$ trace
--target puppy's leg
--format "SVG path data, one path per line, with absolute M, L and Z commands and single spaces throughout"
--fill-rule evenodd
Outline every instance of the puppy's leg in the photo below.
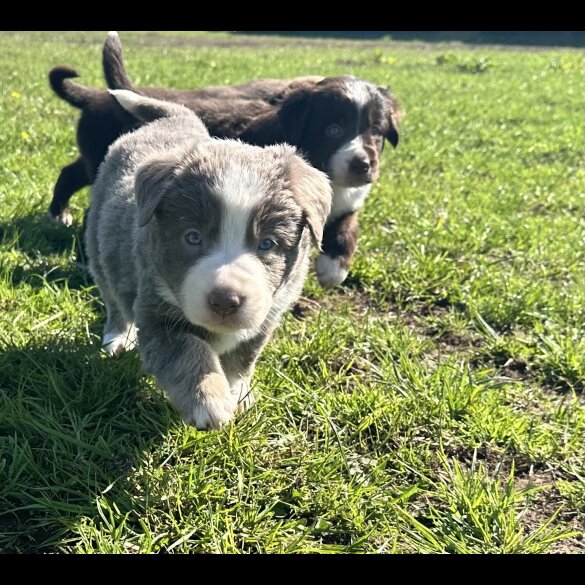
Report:
M 231 394 L 229 384 L 223 371 L 218 357 L 207 343 L 193 334 L 163 326 L 165 321 L 147 318 L 142 315 L 137 321 L 138 326 L 139 348 L 143 366 L 148 373 L 154 374 L 159 385 L 164 388 L 185 422 L 199 429 L 216 429 L 226 424 L 234 417 L 235 401 Z
M 230 390 L 236 402 L 236 408 L 237 412 L 244 412 L 250 408 L 255 402 L 251 387 L 251 380 L 256 360 L 265 342 L 265 336 L 259 336 L 241 345 L 233 351 L 221 356 L 221 363 L 226 376 L 230 385 Z
M 221 356 L 221 363 L 222 367 L 230 386 L 230 391 L 234 399 L 237 412 L 246 412 L 254 402 L 254 396 L 252 393 L 252 374 L 254 370 L 254 363 L 259 352 L 250 352 L 248 347 L 242 345 L 238 350 Z
M 67 208 L 71 196 L 78 190 L 90 184 L 82 157 L 80 157 L 72 163 L 63 168 L 55 185 L 53 196 L 49 209 L 49 217 L 56 223 L 60 223 L 69 226 L 72 224 L 73 219 Z
M 322 243 L 323 253 L 317 258 L 316 269 L 318 281 L 325 288 L 330 288 L 341 284 L 347 277 L 352 258 L 355 252 L 357 245 L 358 229 L 357 212 L 351 212 L 329 222 L 325 227 Z
M 135 347 L 137 342 L 137 331 L 135 325 L 126 323 L 120 328 L 105 329 L 103 337 L 102 345 L 109 355 L 114 356 L 119 354 L 128 349 L 131 349 Z
M 227 377 L 233 399 L 235 403 L 235 408 L 237 413 L 242 413 L 246 411 L 254 404 L 255 400 L 251 386 L 251 375 L 247 376 L 243 375 L 239 375 L 234 377 Z
M 135 325 L 124 317 L 116 302 L 110 295 L 104 287 L 101 287 L 100 292 L 106 306 L 107 313 L 107 317 L 103 335 L 102 346 L 111 357 L 119 354 L 125 350 L 130 349 L 136 346 L 137 338 L 137 333 Z

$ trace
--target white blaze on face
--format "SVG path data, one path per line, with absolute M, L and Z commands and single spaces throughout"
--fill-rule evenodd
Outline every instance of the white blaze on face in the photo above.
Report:
M 355 138 L 342 144 L 330 159 L 328 173 L 335 184 L 342 185 L 346 185 L 349 178 L 349 165 L 352 159 L 356 158 L 369 158 L 364 148 L 362 137 L 358 134 Z M 369 96 L 367 87 L 361 80 L 345 80 L 346 91 L 357 111 L 357 129 L 360 128 L 364 109 L 368 102 Z
M 255 330 L 263 323 L 271 306 L 272 292 L 266 277 L 264 266 L 253 250 L 246 244 L 246 234 L 251 212 L 265 196 L 267 187 L 262 178 L 242 167 L 232 165 L 216 179 L 213 189 L 222 202 L 222 213 L 218 239 L 207 255 L 202 257 L 187 272 L 181 290 L 181 306 L 191 322 L 218 333 L 236 333 L 239 340 L 247 338 L 246 330 Z M 223 317 L 213 312 L 209 303 L 209 296 L 214 289 L 228 289 L 243 299 L 241 305 L 235 313 Z
M 360 134 L 350 141 L 343 143 L 330 159 L 329 170 L 329 174 L 334 183 L 341 185 L 345 185 L 349 178 L 349 163 L 356 157 L 362 158 L 367 156 L 363 147 L 363 142 Z
M 356 79 L 351 79 L 345 81 L 346 90 L 350 98 L 356 105 L 361 112 L 368 102 L 369 98 L 369 93 L 367 85 L 363 81 Z

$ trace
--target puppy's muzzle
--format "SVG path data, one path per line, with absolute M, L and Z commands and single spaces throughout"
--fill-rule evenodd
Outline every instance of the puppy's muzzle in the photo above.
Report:
M 235 314 L 241 307 L 245 300 L 245 298 L 233 290 L 227 289 L 214 289 L 209 295 L 208 300 L 211 311 L 222 317 Z
M 366 182 L 371 182 L 371 172 L 372 168 L 370 162 L 368 158 L 364 156 L 354 156 L 351 160 L 348 166 L 348 169 L 353 175 L 362 179 Z

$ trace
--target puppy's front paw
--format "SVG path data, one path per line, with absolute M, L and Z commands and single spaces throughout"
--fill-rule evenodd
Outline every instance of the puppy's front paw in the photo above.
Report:
M 70 227 L 73 222 L 73 218 L 71 214 L 68 210 L 63 210 L 59 215 L 54 215 L 49 211 L 49 217 L 51 221 L 57 225 L 61 224 Z
M 185 418 L 185 422 L 201 430 L 217 429 L 225 425 L 233 418 L 236 405 L 236 402 L 231 392 L 227 381 L 223 375 L 215 373 L 211 373 L 206 376 L 201 384 L 196 400 L 191 412 Z
M 332 288 L 342 283 L 346 278 L 349 270 L 342 268 L 340 258 L 333 258 L 326 254 L 322 254 L 317 258 L 316 265 L 316 271 L 318 280 L 322 287 L 327 288 Z
M 236 412 L 241 413 L 245 412 L 255 403 L 255 399 L 247 382 L 241 379 L 231 385 L 231 393 L 236 404 Z

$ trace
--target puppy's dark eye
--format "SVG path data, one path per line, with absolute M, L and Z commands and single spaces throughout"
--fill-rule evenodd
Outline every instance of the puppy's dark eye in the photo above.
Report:
M 334 138 L 339 138 L 343 133 L 343 128 L 338 124 L 331 124 L 325 129 L 325 133 L 327 137 Z
M 382 129 L 378 126 L 375 125 L 371 127 L 371 130 L 370 130 L 373 135 L 381 135 L 382 133 Z
M 185 239 L 187 243 L 193 246 L 198 246 L 202 244 L 202 240 L 201 236 L 198 231 L 194 230 L 190 231 L 185 234 Z
M 267 251 L 271 249 L 276 245 L 274 241 L 272 239 L 268 238 L 263 238 L 258 245 L 258 250 L 261 251 Z

